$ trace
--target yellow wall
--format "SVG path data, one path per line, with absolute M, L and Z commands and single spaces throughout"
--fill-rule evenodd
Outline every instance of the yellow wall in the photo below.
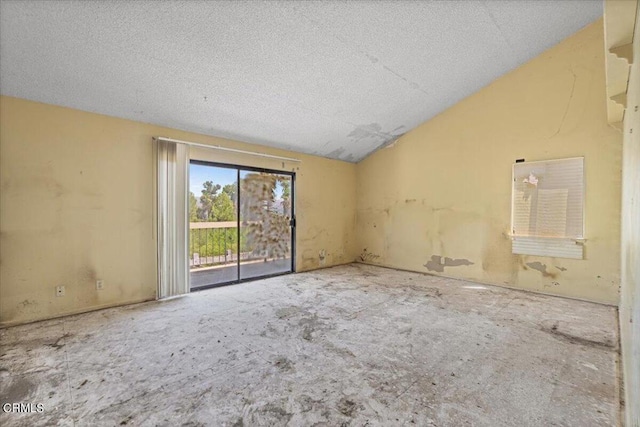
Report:
M 373 154 L 357 166 L 357 233 L 360 258 L 370 263 L 603 302 L 617 305 L 620 280 L 620 201 L 621 135 L 607 125 L 603 37 L 603 22 L 599 20 L 521 67 L 403 136 L 398 142 Z M 585 156 L 586 196 L 586 260 L 580 260 L 512 255 L 509 237 L 512 163 L 520 157 L 532 161 Z M 441 274 L 425 267 L 434 255 L 460 260 L 457 266 L 446 266 Z
M 622 214 L 621 292 L 620 311 L 621 342 L 626 396 L 627 421 L 626 425 L 635 427 L 640 425 L 640 110 L 640 6 L 636 11 L 635 33 L 633 39 L 634 62 L 631 69 L 627 92 L 628 97 L 627 106 L 624 117 L 623 136 Z
M 302 163 L 291 163 L 217 152 L 213 160 L 295 171 L 297 175 L 296 204 L 298 218 L 296 267 L 299 271 L 353 261 L 355 254 L 355 165 L 347 163 L 257 146 L 3 96 L 0 102 L 0 320 L 3 325 L 40 319 L 98 308 L 152 299 L 156 297 L 156 255 L 153 218 L 152 136 L 161 136 L 302 159 Z M 55 297 L 56 285 L 66 285 L 66 297 Z M 95 279 L 105 280 L 105 290 L 95 290 Z M 327 253 L 323 262 L 318 255 L 323 248 Z
M 297 172 L 296 206 L 298 219 L 296 268 L 300 271 L 349 262 L 357 256 L 364 262 L 616 304 L 620 282 L 620 231 L 621 135 L 607 125 L 602 21 L 598 21 L 409 133 L 392 146 L 375 153 L 357 165 L 164 128 L 156 126 L 2 96 L 0 103 L 1 212 L 0 257 L 0 323 L 9 324 L 155 298 L 156 270 L 152 193 L 152 135 L 301 158 L 301 164 L 235 154 L 194 149 L 192 157 Z M 586 184 L 586 260 L 578 260 L 512 255 L 509 234 L 512 161 L 521 157 L 529 161 L 585 156 Z M 462 260 L 438 273 L 426 267 L 432 256 Z M 66 297 L 54 297 L 55 285 L 66 285 Z M 106 289 L 95 291 L 95 279 L 105 279 Z M 324 260 L 319 256 L 321 249 L 327 252 Z

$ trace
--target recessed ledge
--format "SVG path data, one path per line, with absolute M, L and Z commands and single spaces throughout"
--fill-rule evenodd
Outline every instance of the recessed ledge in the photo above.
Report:
M 611 96 L 610 99 L 615 102 L 621 105 L 625 108 L 626 108 L 627 102 L 627 91 Z
M 633 44 L 631 43 L 621 45 L 619 46 L 610 48 L 608 51 L 615 55 L 619 58 L 626 60 L 628 64 L 633 64 Z

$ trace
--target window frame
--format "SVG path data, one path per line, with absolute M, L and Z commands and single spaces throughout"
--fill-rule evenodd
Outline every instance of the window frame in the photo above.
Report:
M 585 162 L 584 156 L 577 156 L 557 159 L 541 160 L 525 162 L 521 161 L 512 163 L 511 184 L 510 228 L 509 235 L 512 241 L 512 253 L 522 255 L 544 256 L 561 258 L 584 259 L 584 244 L 586 241 L 586 185 Z M 535 164 L 546 165 L 550 163 L 573 161 L 580 160 L 582 172 L 581 181 L 582 192 L 581 199 L 581 214 L 582 220 L 580 236 L 549 236 L 516 234 L 515 229 L 515 209 L 516 187 L 516 170 L 523 165 L 535 166 Z M 530 251 L 525 251 L 527 245 L 538 246 Z M 579 255 L 578 248 L 572 248 L 571 243 L 579 247 Z M 563 247 L 568 252 L 563 254 Z

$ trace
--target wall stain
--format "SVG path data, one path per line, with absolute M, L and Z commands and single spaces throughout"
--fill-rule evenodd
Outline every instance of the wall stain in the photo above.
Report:
M 311 270 L 319 268 L 320 264 L 320 259 L 316 252 L 313 249 L 309 248 L 302 251 L 302 271 Z M 310 238 L 302 239 L 304 241 L 313 241 L 318 239 L 322 234 L 327 232 L 325 230 L 321 230 L 311 236 Z
M 302 261 L 302 271 L 312 270 L 318 268 L 319 264 L 319 261 L 314 257 L 312 258 L 303 258 Z
M 379 260 L 380 256 L 369 252 L 368 253 L 367 248 L 364 248 L 363 252 L 358 257 L 360 261 L 365 262 L 375 262 L 378 258 Z
M 506 235 L 505 230 L 509 228 L 509 224 L 487 220 L 486 228 L 487 230 L 485 244 L 482 254 L 482 267 L 489 280 L 499 280 L 508 285 L 517 283 L 519 268 L 521 261 L 520 257 L 512 253 L 511 242 L 510 237 Z M 508 280 L 505 280 L 504 274 L 508 274 Z
M 446 267 L 467 266 L 475 264 L 467 259 L 455 259 L 444 257 L 444 263 L 443 261 L 443 257 L 439 255 L 432 255 L 430 261 L 423 265 L 430 271 L 444 272 L 444 268 Z
M 97 274 L 93 266 L 85 266 L 80 269 L 80 270 L 78 275 L 81 280 L 84 281 L 91 283 L 95 282 L 98 279 Z
M 555 266 L 555 268 L 561 271 L 565 271 L 568 269 L 560 266 Z
M 539 271 L 542 275 L 543 277 L 556 278 L 558 274 L 549 272 L 548 273 L 546 264 L 540 263 L 542 262 L 534 262 L 526 263 L 526 265 L 530 268 Z
M 40 312 L 40 308 L 37 301 L 33 300 L 25 299 L 25 300 L 17 304 L 15 311 L 15 315 L 13 312 L 9 318 L 15 318 L 21 315 L 36 315 Z
M 25 309 L 30 306 L 35 306 L 38 304 L 36 300 L 30 300 L 26 299 L 20 303 L 18 304 L 24 308 Z

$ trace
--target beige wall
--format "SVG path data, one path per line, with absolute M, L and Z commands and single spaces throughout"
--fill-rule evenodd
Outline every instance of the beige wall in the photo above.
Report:
M 297 175 L 296 205 L 298 218 L 296 269 L 303 270 L 349 262 L 355 257 L 355 165 L 336 161 L 215 138 L 54 106 L 2 96 L 0 103 L 0 322 L 4 325 L 40 319 L 102 307 L 154 299 L 156 295 L 156 256 L 154 235 L 152 185 L 152 136 L 160 136 L 262 152 L 301 159 L 302 163 L 286 163 L 249 156 L 216 153 L 214 160 L 295 171 Z M 66 285 L 66 297 L 55 297 L 56 285 Z M 105 290 L 95 290 L 95 279 L 105 280 Z M 325 249 L 326 259 L 320 260 L 319 251 Z
M 634 62 L 631 69 L 627 93 L 628 99 L 624 118 L 623 137 L 622 212 L 621 294 L 620 309 L 621 342 L 626 396 L 627 416 L 627 426 L 640 427 L 640 110 L 640 6 L 636 12 L 635 33 L 633 39 Z
M 395 145 L 381 150 L 357 165 L 220 139 L 120 119 L 6 97 L 0 98 L 1 154 L 0 321 L 5 325 L 100 307 L 152 299 L 156 293 L 155 250 L 152 197 L 152 168 L 151 137 L 155 135 L 301 158 L 301 164 L 205 150 L 193 150 L 193 157 L 297 172 L 297 267 L 299 271 L 349 262 L 357 256 L 365 262 L 616 304 L 620 282 L 620 201 L 621 135 L 606 124 L 602 21 L 598 21 L 401 138 Z M 509 238 L 511 165 L 515 159 L 540 160 L 584 155 L 586 172 L 586 260 L 575 260 L 512 255 Z M 433 256 L 460 260 L 438 272 L 426 266 Z M 67 297 L 54 297 L 54 286 L 65 284 Z M 94 280 L 105 279 L 106 290 L 96 292 Z M 327 251 L 323 261 L 318 254 Z
M 360 163 L 357 170 L 357 223 L 358 249 L 366 262 L 410 270 L 461 278 L 613 304 L 617 304 L 620 281 L 620 200 L 621 134 L 607 125 L 604 64 L 603 25 L 601 19 L 407 134 L 392 146 L 380 150 Z M 520 157 L 532 161 L 585 156 L 586 192 L 586 260 L 512 255 L 509 237 L 512 163 Z M 433 256 L 454 259 L 440 273 L 425 266 Z

